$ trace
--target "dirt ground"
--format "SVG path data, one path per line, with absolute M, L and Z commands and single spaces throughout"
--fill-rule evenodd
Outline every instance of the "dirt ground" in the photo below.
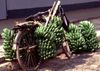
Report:
M 100 71 L 100 63 L 99 65 L 100 61 L 100 50 L 96 51 L 98 52 L 91 53 L 87 53 L 77 54 L 78 55 L 74 54 L 73 53 L 73 57 L 69 60 L 68 61 L 67 56 L 66 58 L 64 54 L 63 54 L 59 56 L 57 56 L 57 58 L 50 59 L 46 61 L 44 61 L 44 62 L 41 66 L 39 70 L 40 71 Z
M 53 58 L 43 61 L 43 62 L 38 70 L 39 71 L 100 71 L 100 49 L 96 50 L 98 51 L 92 53 L 88 53 L 74 54 L 73 55 L 71 59 L 67 59 L 69 58 L 65 57 L 65 54 L 62 54 L 56 57 L 57 58 Z M 22 70 L 21 69 L 18 63 L 16 62 L 18 61 L 11 61 L 13 62 L 7 61 L 0 63 L 0 71 L 24 71 Z
M 96 51 L 92 53 L 88 52 L 84 52 L 80 54 L 73 54 L 71 59 L 69 59 L 64 55 L 66 54 L 62 54 L 58 56 L 55 58 L 48 59 L 44 61 L 43 61 L 38 70 L 39 71 L 100 71 L 100 49 L 96 50 Z M 0 71 L 23 71 L 19 65 L 17 61 L 18 60 L 12 61 L 7 60 L 1 63 L 0 64 Z M 100 47 L 100 44 L 99 45 Z

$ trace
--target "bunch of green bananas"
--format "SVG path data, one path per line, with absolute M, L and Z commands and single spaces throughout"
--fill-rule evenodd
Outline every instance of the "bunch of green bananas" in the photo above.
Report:
M 15 36 L 14 31 L 8 30 L 10 29 L 5 28 L 4 30 L 3 28 L 3 33 L 1 35 L 4 40 L 3 46 L 4 52 L 4 57 L 8 59 L 12 59 L 16 57 L 16 54 L 14 50 L 12 50 L 13 43 Z
M 55 35 L 56 33 L 56 38 L 55 42 L 57 49 L 60 49 L 61 48 L 64 41 L 63 34 L 64 34 L 64 30 L 62 26 L 63 21 L 62 21 L 60 17 L 56 16 L 55 16 L 52 23 L 54 26 L 54 28 L 50 31 L 54 31 Z
M 90 52 L 96 51 L 94 50 L 99 48 L 99 41 L 96 36 L 96 34 L 93 23 L 91 23 L 88 21 L 81 21 L 79 25 L 82 32 L 83 37 L 84 36 L 87 46 L 86 52 L 87 51 L 92 51 Z
M 61 26 L 62 22 L 61 18 L 55 16 L 53 21 L 48 23 L 45 29 L 43 26 L 38 27 L 35 31 L 34 34 L 34 35 L 37 39 L 36 42 L 38 45 L 38 49 L 39 55 L 45 59 L 47 59 L 51 57 L 55 57 L 56 55 L 56 50 L 57 48 L 55 47 L 60 47 L 62 45 L 63 41 L 63 28 Z
M 38 27 L 35 31 L 34 34 L 34 35 L 37 39 L 36 42 L 38 45 L 38 49 L 37 50 L 40 56 L 44 58 L 44 60 L 49 58 L 52 57 L 56 56 L 56 46 L 54 42 L 55 38 L 55 33 L 47 31 L 43 26 Z
M 76 25 L 72 24 L 70 24 L 69 27 L 69 32 L 65 32 L 66 39 L 68 40 L 69 46 L 72 52 L 76 53 L 80 53 L 79 52 L 86 49 L 87 48 L 84 37 L 82 36 L 81 31 Z
M 51 57 L 55 57 L 56 55 L 56 47 L 55 43 L 54 43 L 48 39 L 37 39 L 39 40 L 35 43 L 38 43 L 39 47 L 38 45 L 38 49 L 39 55 L 45 59 L 47 59 Z

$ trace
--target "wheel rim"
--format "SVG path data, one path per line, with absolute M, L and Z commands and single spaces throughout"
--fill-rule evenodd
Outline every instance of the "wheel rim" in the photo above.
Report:
M 24 70 L 36 70 L 39 66 L 39 65 L 41 62 L 41 58 L 38 54 L 37 49 L 35 45 L 36 45 L 35 40 L 36 40 L 33 36 L 34 34 L 28 31 L 24 33 L 20 36 L 20 38 L 19 43 L 20 41 L 19 47 L 17 51 L 17 55 L 19 63 Z M 32 47 L 35 46 L 34 48 Z
M 64 44 L 63 49 L 67 57 L 70 59 L 72 55 L 71 54 L 69 46 L 67 41 L 66 40 L 63 44 L 63 46 Z

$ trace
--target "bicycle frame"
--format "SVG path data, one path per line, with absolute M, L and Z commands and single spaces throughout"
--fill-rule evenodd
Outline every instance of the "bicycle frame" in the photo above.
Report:
M 56 6 L 55 5 L 55 1 L 51 9 L 48 10 L 44 12 L 39 12 L 26 18 L 26 20 L 25 18 L 26 22 L 18 24 L 12 29 L 16 31 L 18 30 L 22 30 L 28 28 L 32 29 L 30 28 L 34 27 L 38 27 L 39 25 L 38 24 L 34 25 L 30 25 L 29 26 L 28 21 L 30 24 L 30 22 L 34 23 L 34 21 L 37 21 L 44 24 L 41 25 L 46 26 L 47 22 L 48 23 L 47 21 L 52 21 L 52 20 L 54 16 L 58 16 L 61 17 L 62 21 L 63 21 L 62 26 L 66 31 L 68 31 L 69 25 L 69 19 L 68 21 L 66 14 L 65 16 L 64 9 L 61 7 L 60 2 L 59 0 Z M 48 19 L 46 22 L 43 18 L 43 17 L 47 17 L 50 15 L 51 17 L 50 18 L 52 19 Z M 16 39 L 14 43 L 14 48 L 12 49 L 16 49 L 15 45 L 16 43 Z M 24 24 L 25 23 L 27 22 L 28 25 Z M 52 15 L 50 13 L 50 12 L 54 14 Z M 47 16 L 47 13 L 49 13 L 49 15 Z M 39 16 L 41 18 L 36 18 Z M 55 6 L 55 10 L 54 8 Z M 52 11 L 51 12 L 51 10 L 52 10 Z M 65 40 L 66 40 L 66 39 L 65 38 Z
M 51 20 L 49 19 L 47 21 L 45 21 L 46 23 L 45 24 L 47 24 L 48 23 L 48 21 L 51 21 L 53 18 L 55 14 L 55 16 L 58 16 L 61 17 L 62 20 L 63 22 L 62 25 L 65 30 L 68 31 L 68 28 L 69 28 L 69 24 L 70 23 L 66 15 L 65 15 L 64 9 L 61 7 L 60 3 L 57 5 L 56 6 L 59 6 L 56 8 L 57 11 L 55 11 L 54 6 L 55 5 L 55 1 L 51 9 L 48 10 L 48 11 L 45 11 L 45 12 L 39 12 L 26 18 L 26 21 L 34 21 L 36 19 L 36 17 L 38 17 L 38 16 L 47 15 L 47 13 L 49 13 L 48 17 L 49 17 L 49 15 L 51 15 L 51 11 L 53 13 L 52 16 L 50 17 L 51 18 Z M 38 18 L 37 20 L 39 20 Z M 56 12 L 54 13 L 54 12 Z M 59 2 L 59 1 L 58 1 Z M 53 10 L 52 10 L 53 9 Z M 52 11 L 53 11 L 53 12 Z M 46 25 L 45 26 L 46 26 Z
M 62 7 L 61 8 L 60 1 L 57 2 L 56 6 L 55 6 L 55 1 L 51 9 L 48 10 L 48 11 L 45 11 L 45 12 L 39 12 L 37 14 L 29 16 L 28 18 L 26 18 L 26 22 L 23 22 L 23 23 L 18 23 L 18 24 L 16 24 L 16 26 L 13 28 L 15 30 L 15 32 L 17 32 L 17 34 L 15 38 L 14 43 L 13 43 L 13 50 L 16 50 L 16 53 L 17 53 L 17 58 L 18 58 L 18 61 L 20 65 L 23 68 L 24 71 L 27 71 L 29 69 L 30 70 L 30 68 L 29 67 L 33 66 L 32 69 L 34 69 L 34 70 L 38 69 L 39 66 L 41 64 L 42 61 L 42 57 L 40 55 L 39 56 L 36 49 L 38 49 L 36 48 L 38 46 L 35 42 L 36 42 L 35 40 L 34 41 L 32 40 L 33 37 L 32 36 L 34 36 L 34 32 L 33 31 L 35 31 L 37 27 L 39 27 L 40 25 L 42 25 L 43 27 L 46 28 L 47 25 L 48 24 L 48 22 L 52 22 L 53 21 L 54 16 L 58 16 L 61 17 L 62 21 L 63 21 L 62 26 L 66 31 L 68 31 L 68 27 L 69 27 L 69 20 L 67 18 Z M 66 38 L 64 33 L 62 35 L 64 35 L 64 36 L 62 36 L 62 39 L 64 37 L 64 47 L 62 47 L 63 50 L 65 54 L 70 59 L 71 58 L 70 50 L 68 46 L 68 44 L 66 40 Z M 36 62 L 32 62 L 32 59 L 31 60 L 30 59 L 28 60 L 28 58 L 27 58 L 29 56 L 34 52 L 34 54 L 32 55 L 32 57 L 29 57 L 29 58 L 33 58 L 34 57 L 34 55 L 38 58 L 37 64 Z M 27 59 L 23 60 L 23 58 L 24 56 L 22 56 L 20 57 L 21 54 L 20 53 L 21 50 L 26 50 L 24 51 L 25 52 L 25 54 L 29 53 L 28 55 L 25 55 L 25 57 Z M 27 44 L 26 45 L 24 44 L 24 46 L 21 44 L 22 41 L 20 40 L 27 41 L 28 40 L 29 42 L 26 42 Z M 36 58 L 34 58 L 34 61 L 36 61 L 37 59 Z M 22 64 L 25 62 L 25 65 Z M 22 38 L 25 37 L 26 34 L 26 38 Z M 28 64 L 26 62 L 28 60 Z M 33 42 L 34 42 L 34 45 L 33 45 Z M 60 45 L 63 46 L 63 44 Z M 30 42 L 32 42 L 31 44 Z M 20 45 L 22 45 L 21 47 Z M 30 63 L 29 61 L 31 61 Z M 35 66 L 34 64 L 36 64 Z M 27 65 L 29 65 L 28 67 Z M 41 24 L 38 23 L 41 23 Z M 46 19 L 46 18 L 48 18 Z M 65 44 L 67 44 L 65 45 Z M 23 62 L 23 61 L 25 61 Z M 26 67 L 25 66 L 26 65 Z M 47 13 L 48 13 L 48 14 Z M 31 24 L 30 23 L 31 23 Z M 27 38 L 28 38 L 28 39 Z M 24 39 L 24 40 L 23 40 Z M 26 40 L 27 39 L 27 40 Z M 36 49 L 35 48 L 36 48 Z M 30 54 L 30 55 L 29 54 Z M 27 57 L 26 57 L 27 56 Z M 21 58 L 22 58 L 22 59 Z M 32 63 L 31 63 L 32 62 Z M 33 64 L 32 63 L 33 63 Z M 30 65 L 29 64 L 30 64 Z M 34 67 L 34 68 L 33 68 Z

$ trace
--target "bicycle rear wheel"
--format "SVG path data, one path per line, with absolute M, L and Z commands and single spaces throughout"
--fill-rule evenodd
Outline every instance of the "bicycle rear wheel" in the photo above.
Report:
M 34 32 L 33 32 L 29 30 L 21 30 L 23 31 L 19 31 L 15 39 L 17 42 L 17 49 L 16 54 L 17 52 L 17 58 L 20 65 L 24 71 L 36 71 L 40 65 L 42 60 L 42 59 L 38 54 L 37 49 L 36 45 L 37 46 L 35 42 L 36 39 L 34 37 Z
M 72 56 L 68 43 L 66 40 L 66 37 L 64 35 L 64 42 L 62 48 L 66 56 L 70 59 Z

